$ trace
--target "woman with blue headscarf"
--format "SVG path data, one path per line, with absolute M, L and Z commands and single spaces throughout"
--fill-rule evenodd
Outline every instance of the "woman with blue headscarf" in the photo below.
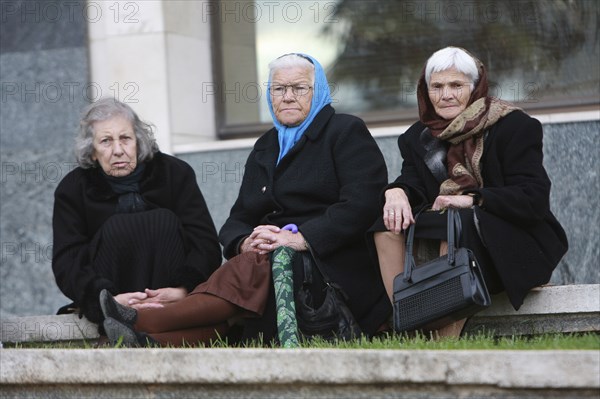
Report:
M 240 315 L 247 316 L 244 322 L 243 338 L 261 338 L 267 343 L 277 339 L 276 311 L 270 261 L 273 252 L 282 247 L 293 248 L 297 253 L 309 253 L 331 281 L 341 287 L 348 297 L 347 304 L 364 334 L 372 335 L 384 324 L 391 311 L 379 271 L 369 255 L 364 234 L 377 217 L 379 198 L 382 189 L 387 183 L 387 171 L 382 154 L 363 121 L 351 115 L 337 114 L 332 106 L 329 85 L 322 67 L 316 59 L 304 54 L 286 54 L 270 63 L 267 103 L 275 126 L 257 140 L 247 160 L 239 195 L 219 235 L 227 262 L 183 301 L 163 308 L 130 312 L 129 320 L 135 319 L 135 330 L 148 332 L 154 339 L 168 327 L 171 331 L 214 325 Z M 315 306 L 319 305 L 323 281 L 313 281 Z M 301 256 L 295 256 L 293 262 L 294 278 L 302 267 Z M 107 313 L 123 321 L 118 309 Z M 112 302 L 104 300 L 104 307 L 110 309 Z M 155 321 L 169 319 L 169 323 Z M 294 229 L 283 228 L 294 224 Z

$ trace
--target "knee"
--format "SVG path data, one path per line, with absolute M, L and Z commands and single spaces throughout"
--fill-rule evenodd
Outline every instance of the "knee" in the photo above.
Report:
M 177 229 L 181 227 L 181 222 L 179 218 L 172 210 L 164 208 L 159 208 L 147 212 L 148 217 L 158 220 L 168 228 L 173 229 Z
M 374 239 L 376 243 L 393 242 L 403 242 L 404 240 L 404 236 L 402 233 L 398 234 L 393 233 L 389 231 L 384 231 L 386 232 L 378 232 L 374 233 Z
M 388 232 L 379 232 L 374 234 L 374 238 L 375 248 L 377 253 L 379 257 L 387 255 L 385 254 L 390 254 L 394 257 L 398 256 L 400 251 L 404 251 L 405 243 L 403 234 L 395 234 L 391 232 L 387 231 Z

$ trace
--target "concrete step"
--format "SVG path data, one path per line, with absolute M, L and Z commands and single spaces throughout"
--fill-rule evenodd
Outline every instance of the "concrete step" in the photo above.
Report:
M 205 398 L 335 398 L 445 398 L 598 398 L 600 391 L 600 357 L 598 351 L 443 351 L 309 349 L 0 349 L 0 398 L 43 397 L 111 398 L 115 397 L 168 398 L 190 397 Z
M 519 311 L 515 311 L 504 294 L 492 297 L 492 306 L 471 318 L 465 326 L 465 333 L 474 334 L 484 331 L 499 336 L 556 333 L 600 331 L 600 284 L 546 286 L 534 289 L 528 295 Z M 85 341 L 94 342 L 99 338 L 96 325 L 73 314 L 55 316 L 29 316 L 0 320 L 0 342 L 8 343 L 23 342 L 38 342 Z
M 8 318 L 0 321 L 0 342 L 4 343 L 53 342 L 78 341 L 84 341 L 95 342 L 99 337 L 97 325 L 87 320 L 85 317 L 81 318 L 75 314 L 65 314 L 61 315 L 28 316 L 12 318 Z
M 544 286 L 536 288 L 530 291 L 520 309 L 516 312 L 505 294 L 500 294 L 492 297 L 492 306 L 471 318 L 465 326 L 465 333 L 474 334 L 481 332 L 493 332 L 495 336 L 530 335 L 549 333 L 587 332 L 600 331 L 600 284 L 586 284 L 581 285 Z

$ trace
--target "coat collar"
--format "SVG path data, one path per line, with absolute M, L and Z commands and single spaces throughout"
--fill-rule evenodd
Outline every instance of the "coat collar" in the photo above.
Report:
M 445 181 L 448 177 L 446 162 L 448 148 L 448 144 L 432 136 L 430 129 L 426 127 L 420 133 L 419 138 L 421 145 L 420 150 L 424 152 L 420 155 L 430 171 L 435 178 L 440 184 Z
M 413 147 L 419 158 L 423 160 L 427 167 L 438 182 L 440 183 L 448 178 L 446 158 L 448 147 L 448 143 L 444 142 L 433 137 L 427 127 L 423 124 L 419 122 L 416 129 L 420 132 L 414 137 Z M 497 124 L 484 133 L 484 149 L 481 161 L 483 161 L 488 151 L 487 150 L 490 144 L 490 137 L 493 133 Z
M 317 115 L 314 120 L 313 123 L 309 126 L 304 134 L 306 137 L 312 141 L 316 140 L 327 124 L 335 112 L 334 108 L 330 105 L 326 105 Z

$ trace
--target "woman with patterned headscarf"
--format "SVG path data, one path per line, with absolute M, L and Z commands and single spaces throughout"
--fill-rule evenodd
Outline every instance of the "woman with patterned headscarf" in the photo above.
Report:
M 566 252 L 568 245 L 564 231 L 550 210 L 550 181 L 543 166 L 542 129 L 541 123 L 513 105 L 488 95 L 488 82 L 485 68 L 481 62 L 462 48 L 448 47 L 434 53 L 428 60 L 418 83 L 417 93 L 420 120 L 397 139 L 403 162 L 400 176 L 384 190 L 382 216 L 373 228 L 375 245 L 382 275 L 388 295 L 392 301 L 394 277 L 404 270 L 405 241 L 403 232 L 415 222 L 414 215 L 425 208 L 436 212 L 421 212 L 416 225 L 415 238 L 441 240 L 441 254 L 445 251 L 446 215 L 439 211 L 458 207 L 462 222 L 462 240 L 460 244 L 473 250 L 482 267 L 485 280 L 490 293 L 506 292 L 514 308 L 518 309 L 531 288 L 548 282 L 553 270 Z M 464 325 L 463 320 L 439 333 L 453 336 Z
M 206 283 L 200 285 L 186 298 L 176 304 L 154 309 L 126 312 L 105 296 L 101 302 L 110 321 L 104 324 L 110 339 L 115 340 L 121 335 L 132 338 L 128 342 L 135 344 L 144 339 L 137 332 L 142 331 L 161 343 L 180 344 L 182 335 L 197 328 L 207 328 L 240 316 L 245 317 L 243 338 L 261 338 L 266 344 L 279 338 L 273 280 L 271 276 L 271 262 L 275 263 L 273 253 L 292 247 L 291 264 L 295 286 L 302 283 L 303 254 L 309 254 L 331 281 L 341 288 L 347 296 L 347 305 L 365 335 L 373 335 L 386 320 L 391 310 L 378 269 L 368 253 L 364 233 L 377 218 L 379 194 L 387 182 L 387 171 L 382 154 L 363 121 L 353 116 L 336 113 L 332 106 L 329 86 L 324 71 L 316 59 L 304 54 L 287 54 L 270 63 L 267 103 L 275 126 L 258 139 L 248 157 L 239 195 L 219 235 L 227 260 Z M 322 301 L 324 283 L 313 273 L 312 292 L 315 308 Z M 202 336 L 189 334 L 186 341 L 195 340 L 202 340 Z

